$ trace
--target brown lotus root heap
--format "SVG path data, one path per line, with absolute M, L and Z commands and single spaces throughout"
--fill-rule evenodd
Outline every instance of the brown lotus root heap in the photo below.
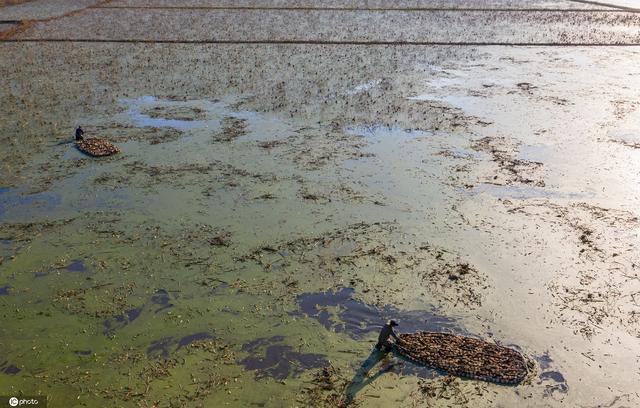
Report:
M 84 153 L 96 157 L 109 156 L 117 153 L 120 151 L 118 147 L 109 142 L 108 141 L 96 138 L 88 138 L 76 142 L 77 148 Z
M 400 341 L 395 344 L 395 348 L 400 354 L 417 363 L 445 371 L 449 374 L 464 377 L 502 384 L 517 384 L 523 381 L 528 374 L 526 361 L 520 353 L 512 349 L 472 338 L 447 333 L 417 332 L 413 333 L 399 334 Z

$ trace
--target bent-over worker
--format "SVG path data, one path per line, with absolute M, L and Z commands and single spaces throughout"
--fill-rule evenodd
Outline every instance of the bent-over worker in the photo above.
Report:
M 375 347 L 377 349 L 387 353 L 391 350 L 391 344 L 389 341 L 389 337 L 393 337 L 397 341 L 399 340 L 396 334 L 394 333 L 393 328 L 399 325 L 395 320 L 391 319 L 384 325 L 379 335 L 378 342 Z
M 84 131 L 79 125 L 75 130 L 75 139 L 76 141 L 80 141 L 84 139 L 83 138 Z

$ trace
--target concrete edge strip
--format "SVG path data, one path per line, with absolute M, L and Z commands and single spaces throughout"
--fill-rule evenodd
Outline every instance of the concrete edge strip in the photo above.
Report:
M 17 21 L 14 26 L 7 30 L 0 31 L 0 41 L 3 41 L 12 38 L 12 37 L 25 31 L 39 23 L 43 23 L 79 14 L 92 7 L 96 7 L 110 3 L 112 0 L 97 0 L 95 4 L 86 7 L 73 10 L 63 14 L 44 18 L 34 19 L 24 19 Z
M 575 3 L 589 4 L 592 5 L 607 7 L 622 10 L 634 12 L 640 12 L 640 9 L 626 6 L 617 5 L 615 4 L 596 1 L 586 0 L 568 0 Z
M 368 46 L 503 46 L 526 47 L 633 47 L 640 46 L 640 43 L 572 43 L 550 42 L 546 43 L 512 42 L 448 42 L 426 41 L 332 41 L 310 40 L 161 40 L 139 39 L 85 39 L 25 38 L 21 39 L 15 38 L 0 38 L 0 43 L 88 43 L 141 44 L 183 44 L 258 45 L 345 45 Z
M 579 13 L 590 12 L 628 12 L 635 13 L 640 12 L 640 10 L 629 8 L 625 9 L 617 8 L 587 9 L 538 8 L 466 8 L 444 7 L 432 7 L 380 8 L 373 7 L 369 8 L 349 7 L 286 7 L 252 6 L 114 6 L 107 5 L 103 6 L 90 6 L 89 9 L 120 9 L 143 10 L 203 10 L 222 11 L 226 10 L 233 11 L 354 11 L 385 12 L 389 11 L 408 12 L 436 12 L 440 11 L 457 12 L 565 12 L 570 13 L 575 12 Z

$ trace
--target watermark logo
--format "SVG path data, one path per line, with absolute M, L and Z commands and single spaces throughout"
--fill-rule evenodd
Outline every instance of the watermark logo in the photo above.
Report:
M 12 408 L 17 407 L 31 407 L 46 408 L 47 404 L 47 400 L 45 396 L 22 396 L 18 397 L 14 396 L 0 396 L 0 408 L 8 407 Z

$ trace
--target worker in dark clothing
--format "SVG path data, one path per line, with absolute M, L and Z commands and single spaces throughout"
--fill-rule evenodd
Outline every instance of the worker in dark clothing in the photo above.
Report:
M 391 344 L 389 341 L 389 337 L 393 337 L 397 341 L 399 340 L 396 334 L 394 333 L 393 328 L 399 325 L 395 320 L 389 320 L 383 327 L 379 335 L 378 342 L 375 346 L 377 350 L 380 350 L 386 353 L 391 350 Z
M 78 141 L 82 141 L 83 139 L 84 130 L 79 126 L 75 129 L 75 140 Z

